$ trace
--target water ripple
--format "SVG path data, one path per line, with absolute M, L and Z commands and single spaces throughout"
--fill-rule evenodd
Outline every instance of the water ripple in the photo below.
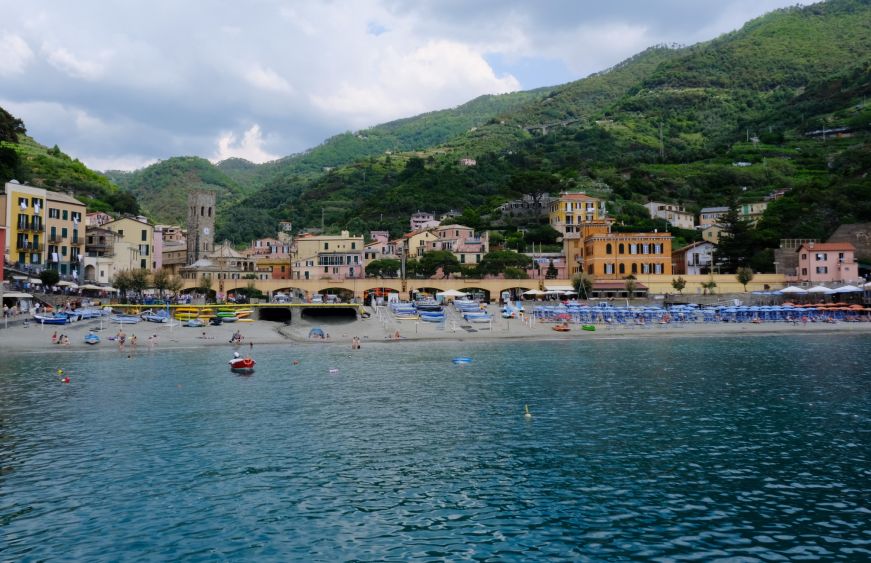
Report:
M 454 559 L 490 560 L 569 559 L 729 560 L 866 559 L 871 555 L 871 508 L 867 504 L 871 471 L 871 369 L 851 359 L 866 353 L 871 340 L 858 336 L 837 339 L 839 355 L 826 354 L 835 341 L 827 337 L 763 339 L 568 342 L 515 344 L 372 346 L 350 356 L 341 347 L 259 349 L 257 372 L 250 378 L 234 377 L 204 351 L 165 351 L 128 358 L 108 353 L 7 357 L 0 371 L 0 559 L 77 559 L 93 561 L 154 559 L 363 560 Z M 460 351 L 476 360 L 460 371 L 449 360 Z M 61 386 L 54 375 L 62 359 L 73 383 Z M 523 419 L 523 405 L 529 404 L 534 418 Z

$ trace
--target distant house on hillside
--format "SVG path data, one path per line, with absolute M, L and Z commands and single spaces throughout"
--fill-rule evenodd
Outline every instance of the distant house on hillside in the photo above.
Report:
M 410 222 L 410 230 L 413 231 L 430 228 L 437 227 L 440 223 L 435 217 L 433 213 L 431 213 L 418 211 L 411 215 Z
M 699 241 L 676 250 L 672 251 L 673 274 L 678 275 L 697 275 L 709 273 L 711 268 L 716 250 L 716 245 L 707 241 Z
M 859 281 L 858 266 L 855 260 L 855 247 L 850 243 L 808 243 L 800 246 L 797 251 L 799 256 L 797 277 L 799 281 L 804 281 L 812 283 L 827 283 L 831 282 L 844 283 L 853 283 Z
M 700 228 L 704 229 L 718 223 L 720 219 L 728 213 L 729 209 L 728 207 L 707 207 L 700 210 L 699 227 Z
M 693 229 L 695 226 L 695 219 L 694 214 L 687 212 L 685 208 L 676 204 L 657 202 L 648 202 L 645 206 L 649 211 L 651 218 L 658 218 L 669 222 L 674 227 L 686 229 Z

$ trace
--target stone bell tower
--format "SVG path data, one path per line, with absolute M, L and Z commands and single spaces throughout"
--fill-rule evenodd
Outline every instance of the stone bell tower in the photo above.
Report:
M 190 193 L 188 197 L 187 246 L 187 257 L 186 264 L 190 265 L 200 259 L 205 257 L 214 250 L 214 233 L 216 193 L 212 191 L 202 191 L 198 190 Z

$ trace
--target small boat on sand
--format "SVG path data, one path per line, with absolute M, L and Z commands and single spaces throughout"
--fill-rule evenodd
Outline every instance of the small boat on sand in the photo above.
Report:
M 205 326 L 206 323 L 200 319 L 196 317 L 186 320 L 183 324 L 184 327 L 190 327 L 199 328 Z
M 61 325 L 66 324 L 71 321 L 68 316 L 62 313 L 48 313 L 46 314 L 35 314 L 34 319 L 38 322 L 42 324 L 50 324 Z
M 85 344 L 92 345 L 97 345 L 100 341 L 100 336 L 93 332 L 89 332 L 84 338 Z

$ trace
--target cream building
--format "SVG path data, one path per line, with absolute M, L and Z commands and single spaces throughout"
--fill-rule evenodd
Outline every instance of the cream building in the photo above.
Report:
M 154 228 L 145 217 L 138 216 L 136 217 L 123 217 L 105 224 L 101 227 L 111 231 L 116 235 L 115 255 L 114 259 L 117 270 L 145 269 L 151 271 L 155 268 L 154 253 Z

